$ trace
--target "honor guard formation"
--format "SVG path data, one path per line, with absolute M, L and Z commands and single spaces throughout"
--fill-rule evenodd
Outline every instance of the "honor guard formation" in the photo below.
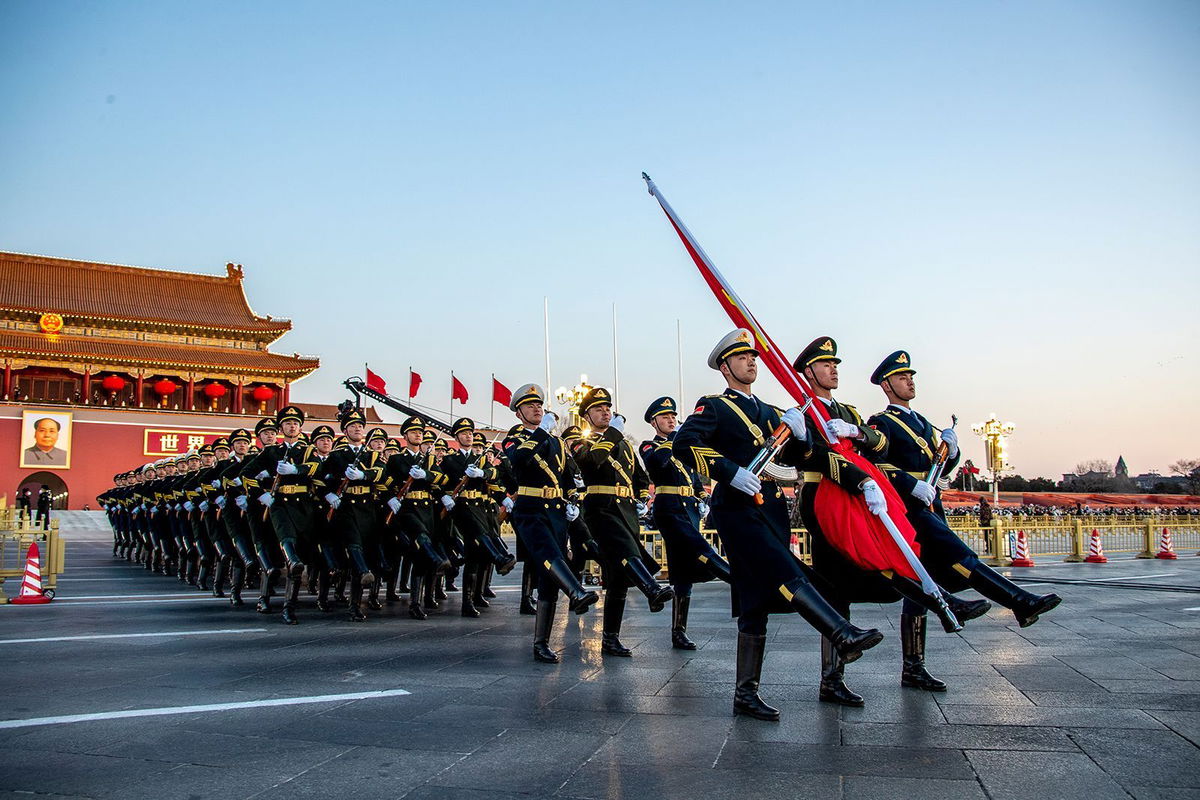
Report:
M 682 423 L 676 398 L 657 397 L 643 413 L 654 437 L 634 446 L 606 388 L 588 390 L 577 409 L 583 426 L 558 427 L 542 387 L 529 382 L 513 393 L 510 408 L 518 421 L 498 445 L 488 442 L 469 418 L 454 420 L 451 440 L 439 439 L 418 415 L 404 421 L 398 441 L 352 408 L 339 417 L 340 433 L 323 424 L 304 432 L 305 413 L 292 405 L 178 459 L 166 459 L 114 476 L 115 486 L 100 497 L 114 531 L 114 556 L 182 581 L 242 609 L 250 586 L 259 614 L 277 613 L 289 626 L 300 623 L 302 588 L 318 612 L 341 610 L 348 622 L 363 623 L 386 603 L 407 603 L 408 616 L 423 621 L 457 590 L 463 617 L 480 617 L 496 597 L 489 583 L 522 563 L 519 613 L 534 615 L 532 657 L 541 663 L 561 661 L 550 640 L 561 593 L 571 614 L 587 614 L 602 598 L 584 583 L 586 562 L 599 565 L 603 593 L 601 651 L 607 657 L 631 657 L 619 636 L 630 591 L 654 613 L 670 608 L 670 644 L 675 649 L 694 650 L 686 631 L 694 583 L 726 582 L 738 631 L 733 711 L 773 721 L 781 715 L 759 695 L 769 614 L 797 614 L 821 634 L 820 701 L 861 707 L 865 700 L 847 686 L 846 667 L 885 637 L 851 623 L 853 603 L 900 603 L 901 686 L 940 693 L 948 687 L 925 667 L 928 612 L 947 633 L 1001 604 L 1026 628 L 1061 602 L 1055 594 L 1033 595 L 990 568 L 948 528 L 934 476 L 951 472 L 961 456 L 953 425 L 940 430 L 913 408 L 916 372 L 907 351 L 891 352 L 870 376 L 885 396 L 886 407 L 865 421 L 856 409 L 835 399 L 841 361 L 832 337 L 815 338 L 791 365 L 810 385 L 825 415 L 772 407 L 752 394 L 760 357 L 751 331 L 739 328 L 721 339 L 707 361 L 726 383 L 722 391 L 702 397 Z M 910 531 L 908 550 L 919 568 L 910 574 L 878 559 L 846 497 L 895 531 Z M 770 461 L 801 474 L 795 500 L 811 540 L 812 566 L 792 554 L 788 500 L 762 455 L 770 448 Z M 645 519 L 661 533 L 666 564 L 660 564 L 644 546 Z M 516 552 L 509 551 L 502 532 L 507 521 L 515 534 Z M 951 594 L 970 588 L 985 599 L 970 601 Z M 701 531 L 705 521 L 716 533 L 719 548 Z M 666 566 L 669 586 L 655 578 Z

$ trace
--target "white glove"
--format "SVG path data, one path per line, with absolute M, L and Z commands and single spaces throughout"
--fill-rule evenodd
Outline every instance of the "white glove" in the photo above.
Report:
M 269 493 L 263 493 L 258 499 L 261 504 L 269 508 L 272 504 L 274 500 L 273 496 Z
M 236 477 L 231 483 L 235 486 L 240 487 L 243 485 L 240 477 Z
M 863 496 L 870 512 L 878 517 L 887 512 L 887 504 L 885 496 L 883 492 L 874 480 L 869 479 L 862 484 Z
M 566 506 L 566 518 L 568 522 L 573 522 L 580 516 L 580 510 L 577 505 L 569 503 Z
M 615 415 L 611 418 L 610 426 L 619 432 L 624 434 L 625 419 L 620 415 Z
M 941 430 L 941 440 L 948 446 L 948 455 L 949 459 L 953 459 L 959 454 L 959 446 L 956 431 L 950 428 Z
M 213 480 L 210 485 L 214 490 L 218 490 L 221 488 L 221 484 L 220 480 Z
M 729 483 L 732 487 L 749 495 L 755 495 L 759 493 L 761 489 L 761 483 L 758 477 L 744 468 L 739 467 L 735 475 Z
M 832 437 L 839 439 L 856 439 L 861 433 L 859 427 L 840 419 L 835 418 L 828 420 L 825 424 L 826 432 Z
M 362 480 L 365 476 L 364 472 L 352 466 L 348 466 L 344 472 L 346 478 L 352 481 L 357 481 Z
M 154 515 L 157 511 L 158 509 L 156 505 L 155 506 L 151 506 L 149 509 L 149 514 Z
M 455 506 L 455 502 L 453 498 L 449 495 L 444 495 L 441 497 L 441 501 L 446 510 L 451 510 Z
M 466 467 L 465 473 L 468 478 L 483 478 L 485 474 L 483 470 L 474 464 L 471 464 Z
M 294 475 L 298 473 L 298 468 L 290 462 L 284 461 L 279 461 L 276 468 L 276 473 L 279 475 Z
M 392 497 L 387 501 L 387 505 L 393 514 L 398 514 L 400 510 L 401 506 L 401 502 L 397 497 Z
M 922 480 L 918 480 L 911 491 L 911 495 L 927 506 L 932 504 L 936 496 L 936 491 L 932 485 Z
M 703 501 L 700 501 L 699 506 L 699 514 L 702 519 L 708 517 L 710 509 L 707 503 Z
M 415 480 L 422 480 L 426 478 L 426 474 L 425 470 L 418 466 L 413 465 L 410 469 L 408 475 Z
M 245 510 L 248 504 L 247 495 L 238 495 L 235 499 L 235 503 L 240 509 Z
M 218 496 L 216 500 L 218 507 L 223 508 L 226 503 L 227 499 L 227 495 L 221 494 L 223 495 Z
M 647 507 L 646 503 L 639 501 L 636 504 L 636 510 L 638 517 L 646 516 L 647 511 Z
M 205 513 L 210 509 L 210 505 L 206 500 L 201 502 L 199 506 L 199 510 L 203 513 Z
M 264 469 L 259 472 L 256 476 L 256 480 L 263 480 L 269 477 L 268 471 Z
M 337 509 L 339 507 L 341 500 L 336 494 L 331 492 L 325 495 L 325 500 L 333 509 Z
M 807 430 L 804 413 L 797 408 L 791 408 L 784 412 L 780 421 L 787 425 L 790 430 L 793 437 L 798 441 L 804 441 L 807 436 Z
M 585 481 L 579 473 L 573 474 L 573 483 L 577 489 L 584 489 L 586 485 Z
M 513 499 L 510 497 L 505 497 L 501 502 L 501 504 L 506 511 L 511 513 L 514 503 Z
M 540 429 L 548 433 L 552 433 L 556 423 L 555 417 L 551 413 L 546 413 L 539 424 Z

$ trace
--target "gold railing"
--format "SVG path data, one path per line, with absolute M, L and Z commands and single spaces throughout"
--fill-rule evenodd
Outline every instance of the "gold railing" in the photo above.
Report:
M 50 597 L 55 594 L 58 575 L 63 572 L 65 561 L 65 546 L 59 532 L 59 520 L 52 519 L 48 530 L 33 524 L 29 517 L 12 508 L 0 508 L 0 604 L 8 603 L 10 598 L 5 594 L 5 581 L 10 578 L 15 579 L 13 586 L 18 590 L 24 576 L 26 559 L 30 545 L 37 542 L 39 549 L 43 593 Z

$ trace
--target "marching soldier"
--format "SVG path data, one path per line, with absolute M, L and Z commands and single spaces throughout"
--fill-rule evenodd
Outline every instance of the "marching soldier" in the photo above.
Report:
M 563 482 L 570 479 L 566 469 L 567 455 L 562 442 L 550 433 L 554 418 L 544 411 L 544 391 L 535 384 L 525 384 L 513 393 L 510 408 L 520 421 L 521 429 L 505 438 L 504 449 L 512 468 L 517 487 L 511 510 L 512 525 L 529 556 L 524 568 L 537 564 L 541 567 L 537 585 L 538 594 L 533 647 L 534 660 L 547 663 L 560 663 L 561 657 L 549 647 L 549 637 L 553 626 L 558 590 L 567 595 L 570 609 L 581 615 L 600 599 L 596 593 L 585 590 L 573 573 L 565 559 L 567 525 L 581 513 L 578 507 L 564 501 Z
M 652 510 L 654 521 L 663 538 L 670 578 L 674 594 L 671 638 L 674 649 L 695 650 L 697 646 L 685 635 L 693 583 L 715 579 L 731 582 L 729 565 L 714 549 L 700 531 L 701 520 L 707 515 L 706 493 L 696 473 L 688 469 L 673 455 L 672 444 L 678 424 L 678 406 L 672 397 L 661 397 L 654 401 L 645 412 L 644 418 L 655 430 L 655 438 L 642 443 L 640 449 L 649 477 L 655 488 Z
M 849 619 L 851 602 L 887 603 L 906 598 L 915 606 L 933 610 L 939 617 L 945 630 L 950 633 L 962 628 L 960 623 L 986 613 L 987 605 L 963 601 L 948 594 L 944 597 L 952 613 L 948 614 L 928 596 L 917 582 L 900 574 L 862 569 L 834 547 L 820 524 L 816 509 L 820 501 L 819 483 L 831 479 L 849 494 L 862 495 L 871 513 L 886 512 L 887 502 L 882 490 L 871 476 L 832 450 L 810 419 L 807 428 L 796 436 L 806 449 L 802 464 L 806 469 L 801 497 L 801 515 L 811 536 L 813 568 L 833 587 L 827 593 L 831 604 Z M 821 336 L 810 343 L 795 360 L 793 367 L 807 378 L 819 402 L 824 404 L 831 419 L 824 425 L 829 436 L 850 441 L 870 461 L 884 460 L 890 441 L 883 431 L 865 424 L 855 408 L 834 400 L 832 392 L 839 386 L 837 344 L 831 337 Z M 863 705 L 863 698 L 849 689 L 844 682 L 845 661 L 831 644 L 823 641 L 819 700 L 853 707 Z
M 1021 628 L 1027 627 L 1062 601 L 1056 593 L 1038 596 L 1026 591 L 981 562 L 977 555 L 948 527 L 937 486 L 926 482 L 941 444 L 946 446 L 945 474 L 950 474 L 961 456 L 954 429 L 939 430 L 909 405 L 916 395 L 914 372 L 909 354 L 900 349 L 887 356 L 874 371 L 870 382 L 881 387 L 889 402 L 885 410 L 870 417 L 867 424 L 883 432 L 890 442 L 886 460 L 878 464 L 905 502 L 907 515 L 917 534 L 922 560 L 939 584 L 956 591 L 974 587 L 981 595 L 1012 610 Z M 905 599 L 901 616 L 901 633 L 903 653 L 902 686 L 945 692 L 946 684 L 927 673 L 924 662 L 926 619 L 923 607 Z
M 488 565 L 493 565 L 499 574 L 506 575 L 515 567 L 516 560 L 493 535 L 488 517 L 488 507 L 492 502 L 487 490 L 488 483 L 497 479 L 498 469 L 489 464 L 482 447 L 476 448 L 476 435 L 474 422 L 468 418 L 461 418 L 452 424 L 452 432 L 459 446 L 457 451 L 446 454 L 441 463 L 441 468 L 453 490 L 451 495 L 454 500 L 453 520 L 464 541 L 465 559 L 463 570 L 461 614 L 465 617 L 479 617 L 480 613 L 473 601 Z
M 364 549 L 377 544 L 374 528 L 377 520 L 377 513 L 372 496 L 375 484 L 383 480 L 383 462 L 381 454 L 366 447 L 364 441 L 366 429 L 365 418 L 360 410 L 354 409 L 340 416 L 340 426 L 347 439 L 346 447 L 334 450 L 325 461 L 321 479 L 328 491 L 323 497 L 333 511 L 333 527 L 346 550 L 351 572 L 350 597 L 350 620 L 356 622 L 366 621 L 361 607 L 364 586 L 374 585 L 375 577 L 368 567 Z
M 446 475 L 433 467 L 433 454 L 420 451 L 425 429 L 423 418 L 413 415 L 400 426 L 406 448 L 387 462 L 383 482 L 392 495 L 387 502 L 406 549 L 415 556 L 410 581 L 409 615 L 418 620 L 428 617 L 421 605 L 426 601 L 426 588 L 439 573 L 449 568 L 450 563 L 435 544 L 435 529 L 433 489 L 446 483 Z M 442 508 L 452 509 L 455 502 L 446 495 L 441 502 Z
M 602 653 L 626 657 L 632 653 L 618 640 L 628 587 L 633 584 L 645 595 L 652 613 L 661 611 L 674 596 L 672 588 L 657 583 L 654 576 L 661 568 L 645 550 L 640 541 L 640 517 L 645 511 L 649 481 L 631 446 L 623 437 L 623 418 L 613 415 L 611 394 L 603 387 L 594 387 L 587 392 L 580 404 L 579 413 L 590 425 L 592 433 L 580 442 L 574 456 L 587 486 L 583 509 L 589 530 L 596 539 L 605 558 L 605 600 L 603 616 Z
M 486 508 L 486 514 L 490 531 L 494 541 L 498 542 L 507 552 L 507 546 L 503 544 L 502 524 L 511 512 L 514 501 L 509 495 L 517 490 L 517 484 L 510 462 L 501 449 L 494 445 L 489 445 L 481 434 L 476 434 L 475 449 L 482 449 L 486 454 L 488 464 L 495 468 L 495 477 L 487 481 L 486 490 L 488 501 Z M 473 603 L 477 608 L 489 608 L 489 600 L 496 598 L 496 594 L 491 588 L 491 581 L 495 565 L 488 564 L 481 579 L 477 585 Z M 522 547 L 518 539 L 514 557 L 523 564 Z
M 586 563 L 590 559 L 600 563 L 602 556 L 598 545 L 592 536 L 585 519 L 582 514 L 568 524 L 568 542 L 569 546 L 568 561 L 572 571 L 581 582 L 584 578 L 583 573 Z M 561 438 L 568 451 L 567 467 L 571 480 L 567 487 L 567 499 L 575 505 L 582 505 L 582 495 L 586 485 L 572 455 L 584 435 L 578 426 L 572 425 L 567 427 L 561 434 Z
M 382 479 L 373 485 L 372 499 L 376 510 L 375 522 L 370 531 L 370 539 L 364 539 L 364 553 L 369 567 L 377 578 L 368 589 L 366 607 L 372 610 L 381 610 L 383 606 L 379 599 L 380 589 L 384 581 L 383 577 L 392 574 L 392 563 L 386 551 L 385 522 L 383 507 L 380 502 L 385 495 L 387 487 L 386 482 Z M 366 447 L 377 455 L 378 462 L 385 465 L 390 457 L 386 454 L 388 437 L 385 428 L 376 427 L 368 430 L 365 439 Z
M 219 482 L 222 493 L 217 499 L 219 519 L 223 522 L 223 535 L 215 544 L 218 556 L 213 589 L 214 596 L 224 597 L 224 581 L 232 564 L 231 605 L 242 606 L 240 593 L 243 586 L 247 559 L 251 558 L 252 548 L 251 536 L 243 510 L 246 504 L 241 472 L 250 458 L 251 435 L 248 430 L 241 428 L 230 433 L 229 440 L 232 452 L 220 474 Z M 269 600 L 264 583 L 264 593 L 259 602 L 258 609 L 261 613 L 266 613 Z
M 250 535 L 234 541 L 244 570 L 248 572 L 253 564 L 258 564 L 262 571 L 259 611 L 263 613 L 269 611 L 270 598 L 284 563 L 279 541 L 269 515 L 264 513 L 262 498 L 268 495 L 275 481 L 275 466 L 279 461 L 276 442 L 279 432 L 279 423 L 273 416 L 259 419 L 255 428 L 256 440 L 259 446 L 258 452 L 250 451 L 239 472 L 244 493 L 237 501 L 244 523 L 239 527 Z M 235 560 L 234 574 L 235 584 L 240 576 Z
M 196 573 L 189 577 L 189 584 L 202 589 L 200 576 L 207 575 L 208 563 L 212 556 L 212 547 L 208 532 L 206 517 L 209 506 L 208 501 L 211 489 L 209 476 L 217 462 L 215 452 L 211 444 L 204 444 L 198 450 L 200 465 L 194 476 L 194 481 L 189 490 L 192 494 L 188 501 L 191 505 L 189 516 L 192 528 L 196 554 L 192 564 L 196 569 Z
M 779 711 L 763 702 L 758 693 L 765 647 L 768 613 L 795 611 L 831 642 L 842 660 L 853 661 L 884 638 L 878 630 L 856 628 L 827 602 L 811 583 L 807 569 L 789 550 L 790 526 L 784 497 L 775 482 L 763 482 L 746 468 L 765 444 L 765 437 L 783 421 L 795 435 L 805 432 L 804 415 L 796 408 L 783 413 L 753 396 L 750 391 L 757 376 L 757 352 L 751 332 L 740 328 L 723 337 L 707 358 L 709 367 L 720 372 L 728 385 L 723 393 L 702 397 L 673 440 L 673 453 L 684 465 L 715 482 L 710 515 L 730 561 L 735 614 L 738 618 L 737 673 L 733 712 L 771 721 L 779 720 Z M 804 454 L 802 444 L 794 441 L 787 443 L 775 459 L 782 464 L 796 464 Z
M 313 457 L 320 465 L 311 480 L 313 537 L 320 552 L 324 568 L 318 571 L 318 592 L 317 607 L 320 612 L 331 611 L 329 594 L 334 575 L 340 579 L 346 568 L 346 550 L 339 540 L 330 518 L 331 507 L 325 497 L 332 489 L 324 481 L 325 469 L 324 465 L 332 452 L 336 435 L 331 426 L 319 425 L 312 432 L 310 438 L 313 448 Z
M 206 540 L 197 580 L 197 588 L 201 591 L 209 591 L 209 577 L 219 566 L 223 555 L 217 546 L 227 539 L 223 522 L 219 519 L 224 496 L 221 478 L 228 465 L 231 448 L 228 437 L 219 437 L 212 443 L 213 455 L 213 464 L 203 470 L 200 477 L 200 486 L 204 495 L 199 505 Z

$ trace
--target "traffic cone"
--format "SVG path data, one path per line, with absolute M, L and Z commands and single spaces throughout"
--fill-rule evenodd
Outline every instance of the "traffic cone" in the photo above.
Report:
M 1172 538 L 1168 529 L 1164 526 L 1160 538 L 1159 550 L 1155 557 L 1158 559 L 1177 559 L 1177 555 L 1174 550 Z
M 1093 529 L 1090 541 L 1089 554 L 1084 560 L 1088 563 L 1107 563 L 1108 559 L 1105 557 L 1101 540 L 1098 530 Z
M 1019 530 L 1016 536 L 1015 550 L 1012 562 L 1012 566 L 1017 567 L 1031 567 L 1036 566 L 1034 562 L 1029 556 L 1026 534 L 1023 530 Z
M 23 581 L 18 596 L 10 601 L 14 604 L 43 604 L 51 602 L 50 598 L 46 597 L 43 593 L 40 569 L 40 555 L 37 543 L 33 542 L 29 547 Z
M 802 554 L 799 543 L 799 537 L 797 533 L 794 532 L 790 534 L 789 547 L 793 555 L 798 558 L 802 558 Z

